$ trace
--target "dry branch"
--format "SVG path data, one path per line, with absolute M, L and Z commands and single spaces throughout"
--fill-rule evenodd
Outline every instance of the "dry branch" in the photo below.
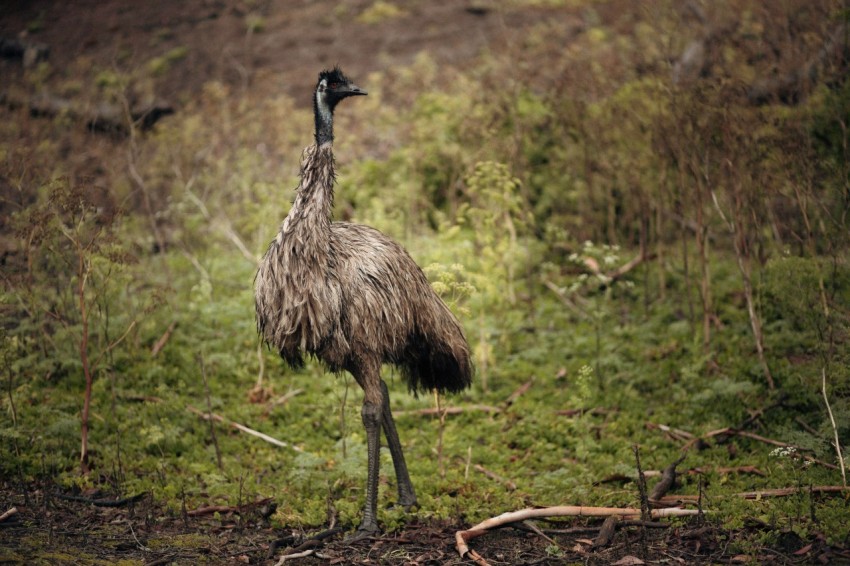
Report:
M 619 517 L 615 515 L 611 515 L 606 518 L 596 538 L 593 543 L 593 547 L 598 548 L 608 546 L 612 540 L 616 531 L 616 528 L 619 521 Z
M 505 485 L 508 490 L 513 491 L 517 488 L 516 484 L 512 481 L 508 479 L 502 477 L 489 470 L 478 464 L 474 464 L 474 469 L 480 472 L 491 479 L 492 479 Z
M 668 434 L 672 439 L 677 441 L 694 439 L 695 435 L 689 432 L 671 427 L 666 425 L 647 422 L 645 427 L 650 430 L 660 430 Z
M 168 327 L 161 337 L 156 342 L 151 349 L 151 357 L 156 357 L 164 347 L 170 338 L 177 324 L 176 319 L 170 323 Z
M 780 497 L 792 495 L 803 492 L 808 493 L 850 493 L 850 487 L 838 486 L 812 486 L 801 488 L 795 487 L 781 488 L 735 493 L 730 495 L 734 497 L 740 497 L 746 499 L 758 499 L 768 497 Z M 698 499 L 698 495 L 669 495 L 663 497 L 659 500 L 661 503 L 668 504 L 697 503 Z
M 215 413 L 206 413 L 190 405 L 186 409 L 206 420 L 214 420 L 230 426 L 236 429 L 259 438 L 276 446 L 292 449 L 299 452 L 303 452 L 302 448 L 274 438 L 270 436 L 250 428 L 244 425 L 237 423 Z
M 665 468 L 662 472 L 661 479 L 654 487 L 649 496 L 650 502 L 655 502 L 665 495 L 675 484 L 676 480 L 676 468 L 684 459 L 686 455 L 682 455 L 675 461 Z
M 505 400 L 504 405 L 506 408 L 510 406 L 521 396 L 528 391 L 535 380 L 534 376 L 533 376 L 518 388 Z
M 840 443 L 836 422 L 833 415 L 827 394 L 826 381 L 826 373 L 825 368 L 822 368 L 822 393 L 826 406 L 834 435 L 834 447 L 836 451 L 842 478 L 842 484 L 847 488 L 847 482 L 843 456 Z
M 1 523 L 18 513 L 18 511 L 17 507 L 12 507 L 1 515 L 0 516 L 0 523 Z
M 199 516 L 208 515 L 216 513 L 235 513 L 240 514 L 250 509 L 263 506 L 273 501 L 273 498 L 268 497 L 252 502 L 237 506 L 228 506 L 222 505 L 204 506 L 187 512 L 187 516 Z
M 488 519 L 467 530 L 456 532 L 456 547 L 462 559 L 468 556 L 480 564 L 488 564 L 473 550 L 469 549 L 468 542 L 474 538 L 484 535 L 490 530 L 517 522 L 538 518 L 564 516 L 599 517 L 617 516 L 622 517 L 637 517 L 641 515 L 641 510 L 632 508 L 591 507 L 577 506 L 556 506 L 544 508 L 533 508 L 510 512 Z M 695 510 L 676 508 L 650 510 L 651 517 L 656 518 L 678 516 L 693 516 L 700 512 Z
M 850 487 L 840 486 L 813 486 L 804 488 L 795 487 L 772 489 L 737 493 L 734 495 L 747 499 L 759 499 L 765 497 L 779 497 L 792 495 L 803 492 L 814 493 L 850 493 Z
M 705 434 L 688 442 L 682 449 L 687 450 L 698 441 L 707 439 L 716 436 L 740 436 L 760 441 L 774 446 L 793 449 L 797 452 L 796 456 L 801 458 L 806 461 L 813 463 L 832 469 L 839 470 L 838 466 L 815 458 L 801 452 L 809 452 L 811 449 L 772 439 L 750 432 L 727 427 L 728 428 L 718 429 Z

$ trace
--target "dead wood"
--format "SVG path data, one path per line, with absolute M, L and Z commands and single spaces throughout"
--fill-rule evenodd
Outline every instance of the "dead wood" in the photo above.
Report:
M 474 469 L 480 472 L 489 478 L 503 484 L 509 491 L 513 491 L 517 488 L 516 484 L 512 481 L 508 479 L 502 477 L 487 469 L 479 464 L 474 464 Z
M 18 513 L 18 511 L 17 507 L 12 507 L 1 515 L 0 516 L 0 523 L 1 523 Z
M 850 493 L 850 487 L 838 486 L 812 486 L 803 488 L 795 487 L 770 489 L 735 493 L 731 494 L 734 497 L 738 497 L 751 500 L 769 497 L 780 497 L 792 495 L 803 492 L 815 494 L 842 493 Z M 699 495 L 668 495 L 660 498 L 659 502 L 666 504 L 676 504 L 695 503 L 699 500 Z
M 768 475 L 756 467 L 749 465 L 744 466 L 707 468 L 699 467 L 690 468 L 676 474 L 683 475 L 702 475 L 713 472 L 721 475 L 738 473 L 745 474 L 752 474 L 764 477 Z M 600 485 L 608 483 L 626 482 L 637 481 L 636 475 L 632 475 L 616 473 L 595 482 L 593 485 Z M 662 476 L 663 471 L 659 470 L 644 470 L 644 476 L 649 478 Z
M 60 494 L 55 494 L 59 499 L 90 504 L 99 507 L 121 507 L 126 506 L 141 500 L 148 495 L 148 492 L 143 492 L 132 496 L 116 500 L 106 499 L 96 499 L 80 496 L 76 496 Z
M 528 391 L 535 380 L 534 376 L 533 376 L 519 387 L 505 400 L 504 405 L 505 408 L 510 407 L 517 399 Z
M 167 343 L 177 325 L 177 321 L 175 320 L 170 323 L 168 327 L 161 337 L 160 337 L 151 349 L 151 357 L 156 357 Z
M 557 506 L 544 508 L 532 508 L 509 512 L 487 519 L 467 530 L 457 531 L 455 536 L 458 553 L 463 558 L 469 557 L 477 563 L 483 565 L 489 564 L 482 557 L 468 547 L 468 542 L 473 539 L 486 534 L 492 529 L 502 527 L 517 522 L 538 518 L 563 516 L 606 517 L 613 515 L 624 517 L 639 517 L 642 513 L 640 509 L 626 508 L 592 507 L 576 506 Z M 695 516 L 700 512 L 696 510 L 678 508 L 650 509 L 650 517 L 657 518 L 679 516 Z
M 303 452 L 303 449 L 292 444 L 279 440 L 241 424 L 230 420 L 220 415 L 213 413 L 206 413 L 190 405 L 186 409 L 206 420 L 214 420 L 232 427 L 236 429 L 259 438 L 276 446 L 292 449 L 299 452 Z
M 568 409 L 555 411 L 556 415 L 571 417 L 586 414 L 597 416 L 606 416 L 612 413 L 617 413 L 620 409 L 608 409 L 600 407 L 588 409 Z
M 666 467 L 662 472 L 660 481 L 656 484 L 649 495 L 649 502 L 655 502 L 665 495 L 671 488 L 675 486 L 676 480 L 676 467 L 685 459 L 686 455 L 682 455 L 675 461 Z
M 205 506 L 192 510 L 186 512 L 187 515 L 192 517 L 208 515 L 216 513 L 228 513 L 241 514 L 248 510 L 266 505 L 272 502 L 274 498 L 263 498 L 263 499 L 237 506 L 216 505 L 210 506 Z
M 794 487 L 773 489 L 754 491 L 737 493 L 734 495 L 747 499 L 757 499 L 765 497 L 780 497 L 792 495 L 803 492 L 816 493 L 850 493 L 850 487 L 840 486 L 812 486 L 803 488 Z
M 788 443 L 768 438 L 751 432 L 738 430 L 730 427 L 711 431 L 700 437 L 693 439 L 686 444 L 682 449 L 687 450 L 697 442 L 718 436 L 739 436 L 748 438 L 779 447 L 793 449 L 795 453 L 792 457 L 798 457 L 806 461 L 813 463 L 832 469 L 839 470 L 838 466 L 815 458 L 802 452 L 810 452 L 813 450 Z
M 666 425 L 647 422 L 645 427 L 650 430 L 659 430 L 666 433 L 674 440 L 680 441 L 685 440 L 690 440 L 695 438 L 695 435 L 687 431 L 671 427 Z
M 616 515 L 611 515 L 605 519 L 599 533 L 593 543 L 593 548 L 601 548 L 609 545 L 615 534 L 619 519 Z

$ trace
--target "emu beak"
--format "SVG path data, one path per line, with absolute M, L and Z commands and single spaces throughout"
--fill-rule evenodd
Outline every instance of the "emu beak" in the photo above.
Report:
M 364 90 L 357 86 L 353 84 L 349 84 L 344 92 L 345 95 L 349 96 L 364 95 L 368 95 L 367 91 Z

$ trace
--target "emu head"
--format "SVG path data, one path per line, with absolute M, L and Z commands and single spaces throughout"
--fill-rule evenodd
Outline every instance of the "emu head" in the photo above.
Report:
M 333 144 L 333 113 L 337 104 L 343 99 L 351 96 L 364 95 L 368 93 L 357 86 L 336 67 L 331 70 L 325 70 L 320 73 L 314 94 L 314 108 L 316 132 L 316 143 L 320 146 Z

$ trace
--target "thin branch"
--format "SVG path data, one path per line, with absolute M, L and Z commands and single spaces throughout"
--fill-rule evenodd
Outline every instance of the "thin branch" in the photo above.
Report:
M 514 523 L 537 518 L 565 516 L 596 517 L 607 517 L 613 515 L 623 517 L 640 517 L 641 509 L 627 508 L 594 507 L 574 506 L 556 506 L 543 508 L 532 508 L 509 512 L 487 519 L 467 530 L 457 531 L 455 537 L 457 550 L 463 559 L 468 556 L 480 564 L 488 564 L 480 556 L 468 547 L 468 542 L 474 538 L 487 534 L 489 530 Z M 695 510 L 675 508 L 649 510 L 652 518 L 691 516 L 696 516 L 699 512 Z
M 173 320 L 168 327 L 161 337 L 156 342 L 151 349 L 151 357 L 156 357 L 164 347 L 170 338 L 173 332 L 177 325 L 177 320 Z
M 4 522 L 5 521 L 11 517 L 19 512 L 17 508 L 18 507 L 12 507 L 1 515 L 0 516 L 0 523 Z
M 186 409 L 206 420 L 214 420 L 230 426 L 236 429 L 259 438 L 276 446 L 286 448 L 290 448 L 298 452 L 305 452 L 302 448 L 274 438 L 270 436 L 250 428 L 244 425 L 231 421 L 220 415 L 214 413 L 208 414 L 199 410 L 189 404 Z
M 479 464 L 476 464 L 472 467 L 489 478 L 494 480 L 505 485 L 505 486 L 509 491 L 513 491 L 517 488 L 516 484 L 512 481 L 508 479 L 502 477 L 487 469 Z
M 826 375 L 825 368 L 822 368 L 822 393 L 826 406 L 834 435 L 834 446 L 836 451 L 841 473 L 843 486 L 847 487 L 847 481 L 843 455 L 841 449 L 837 427 L 831 408 L 828 398 L 826 387 Z

